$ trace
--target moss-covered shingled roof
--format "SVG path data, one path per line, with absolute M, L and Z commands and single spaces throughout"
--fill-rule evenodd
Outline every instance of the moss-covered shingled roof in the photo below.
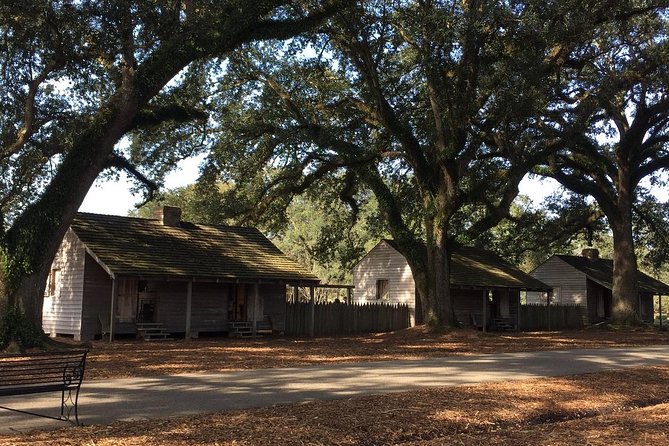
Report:
M 451 273 L 450 282 L 453 287 L 474 288 L 512 288 L 524 290 L 532 290 L 547 291 L 553 288 L 527 274 L 506 261 L 500 256 L 492 251 L 469 247 L 458 247 L 453 250 L 451 261 Z M 399 251 L 393 240 L 383 240 L 398 251 Z
M 596 282 L 609 289 L 612 289 L 613 271 L 613 261 L 609 259 L 592 259 L 582 256 L 556 255 L 556 257 L 562 260 L 583 273 Z M 637 277 L 639 292 L 647 294 L 652 294 L 665 295 L 669 294 L 669 285 L 653 278 L 640 271 L 637 271 Z
M 516 288 L 526 290 L 549 290 L 553 288 L 532 277 L 506 261 L 499 255 L 491 251 L 467 247 L 458 247 L 452 255 L 451 270 L 451 284 L 459 286 L 477 286 L 489 288 Z
M 287 257 L 260 232 L 254 228 L 206 225 L 182 222 L 180 227 L 163 226 L 159 220 L 82 213 L 78 213 L 70 227 L 97 259 L 116 275 L 129 275 L 220 279 L 278 280 L 296 282 L 319 282 L 318 278 Z

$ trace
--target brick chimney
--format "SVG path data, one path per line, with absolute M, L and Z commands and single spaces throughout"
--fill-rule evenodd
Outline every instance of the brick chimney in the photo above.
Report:
M 591 260 L 598 260 L 599 258 L 599 253 L 598 249 L 590 247 L 583 249 L 581 255 Z
M 169 206 L 163 206 L 155 210 L 154 217 L 159 220 L 161 224 L 165 226 L 178 227 L 180 226 L 182 213 L 181 208 L 177 207 Z

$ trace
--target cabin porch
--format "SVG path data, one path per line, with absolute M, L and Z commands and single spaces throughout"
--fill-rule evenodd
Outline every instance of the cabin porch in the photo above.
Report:
M 138 336 L 148 339 L 166 338 L 172 335 L 187 338 L 211 335 L 234 335 L 248 331 L 243 327 L 249 327 L 253 334 L 260 332 L 280 332 L 284 330 L 286 284 L 274 282 L 218 282 L 214 281 L 145 279 L 140 277 L 119 277 L 112 281 L 111 297 L 107 300 L 106 312 L 100 315 L 100 333 L 112 338 L 123 335 Z M 108 321 L 105 328 L 104 320 Z

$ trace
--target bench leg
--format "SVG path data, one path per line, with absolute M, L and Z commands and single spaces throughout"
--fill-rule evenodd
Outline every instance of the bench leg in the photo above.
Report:
M 69 422 L 72 411 L 74 411 L 75 420 L 75 424 L 78 426 L 80 424 L 78 418 L 78 404 L 79 388 L 76 388 L 74 398 L 72 394 L 72 389 L 62 391 L 61 400 L 61 413 L 60 418 Z

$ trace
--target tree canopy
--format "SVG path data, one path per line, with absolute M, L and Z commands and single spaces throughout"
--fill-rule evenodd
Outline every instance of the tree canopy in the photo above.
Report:
M 50 263 L 65 232 L 93 181 L 106 169 L 125 169 L 150 189 L 155 188 L 154 180 L 145 176 L 135 163 L 151 168 L 143 172 L 159 173 L 176 160 L 197 150 L 207 138 L 202 131 L 207 120 L 204 83 L 229 52 L 245 43 L 262 39 L 290 37 L 314 26 L 345 3 L 263 0 L 250 2 L 237 0 L 213 1 L 201 0 L 145 2 L 130 0 L 109 2 L 93 1 L 42 0 L 27 3 L 9 0 L 0 5 L 0 43 L 2 47 L 0 94 L 3 111 L 0 121 L 0 193 L 2 276 L 6 297 L 23 308 L 37 324 L 41 321 L 42 294 Z M 124 136 L 131 136 L 131 150 L 125 153 L 114 148 Z
M 612 230 L 614 246 L 613 315 L 618 321 L 631 322 L 638 318 L 637 266 L 634 247 L 633 210 L 637 211 L 639 220 L 650 224 L 661 237 L 662 231 L 657 223 L 657 212 L 662 213 L 641 183 L 644 178 L 657 185 L 665 184 L 658 173 L 669 168 L 669 74 L 666 69 L 669 64 L 669 46 L 666 10 L 658 9 L 643 15 L 605 26 L 594 34 L 595 39 L 577 48 L 572 63 L 561 68 L 554 104 L 547 116 L 545 130 L 549 137 L 560 139 L 562 147 L 547 159 L 546 166 L 539 171 L 556 179 L 576 193 L 594 198 L 605 215 Z
M 428 324 L 455 324 L 449 292 L 449 256 L 453 245 L 475 240 L 510 214 L 511 205 L 518 192 L 518 183 L 529 170 L 563 147 L 562 139 L 546 132 L 565 70 L 581 63 L 582 49 L 597 45 L 597 39 L 621 22 L 656 9 L 658 5 L 614 2 L 595 2 L 585 11 L 576 3 L 468 1 L 393 2 L 367 1 L 346 13 L 335 14 L 320 31 L 281 44 L 249 44 L 233 54 L 228 71 L 219 78 L 219 93 L 215 99 L 220 122 L 233 123 L 218 129 L 218 142 L 213 147 L 206 170 L 214 181 L 226 181 L 236 185 L 224 195 L 230 211 L 280 215 L 294 195 L 316 188 L 344 201 L 354 214 L 358 194 L 364 189 L 373 192 L 388 230 L 410 264 Z
M 411 266 L 428 325 L 456 324 L 449 288 L 449 257 L 455 244 L 480 242 L 501 220 L 517 218 L 512 207 L 521 179 L 538 165 L 581 195 L 594 195 L 613 228 L 616 242 L 617 212 L 632 204 L 637 180 L 664 166 L 666 137 L 665 102 L 665 2 L 650 0 L 576 2 L 466 0 L 366 1 L 159 1 L 79 2 L 42 0 L 25 5 L 12 0 L 0 6 L 0 40 L 7 56 L 2 60 L 0 91 L 3 103 L 0 194 L 2 269 L 8 296 L 39 322 L 45 278 L 54 253 L 91 184 L 101 173 L 124 169 L 151 193 L 159 186 L 162 176 L 178 160 L 201 151 L 209 153 L 191 206 L 212 221 L 245 215 L 271 233 L 286 227 L 294 198 L 308 193 L 310 206 L 323 217 L 321 235 L 339 250 L 335 232 L 350 227 L 373 197 L 379 216 Z M 664 211 L 653 203 L 643 206 L 646 223 L 658 220 Z M 600 142 L 595 135 L 619 136 L 619 143 Z M 592 189 L 590 183 L 614 187 L 614 192 Z M 601 201 L 599 195 L 616 201 L 616 210 Z

